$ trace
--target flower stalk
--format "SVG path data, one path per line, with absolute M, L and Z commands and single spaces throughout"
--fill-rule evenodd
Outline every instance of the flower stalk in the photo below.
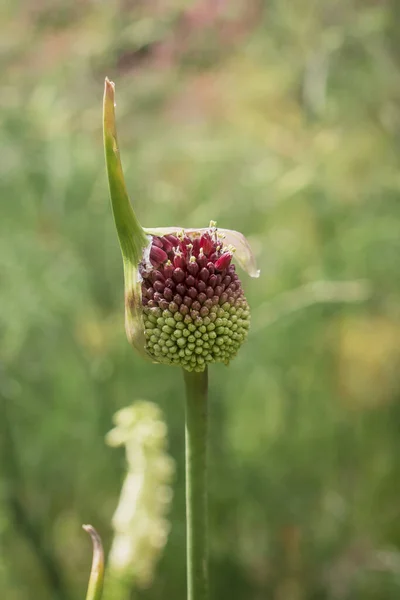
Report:
M 208 419 L 208 368 L 200 372 L 184 370 L 184 377 L 186 396 L 186 421 L 185 425 L 186 455 L 186 511 L 187 533 L 187 600 L 208 600 L 208 528 L 207 505 L 207 441 Z

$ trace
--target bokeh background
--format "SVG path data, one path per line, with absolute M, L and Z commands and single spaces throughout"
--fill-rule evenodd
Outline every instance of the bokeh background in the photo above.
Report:
M 130 348 L 124 335 L 122 265 L 109 203 L 102 144 L 101 111 L 104 76 L 116 81 L 120 144 L 129 192 L 143 226 L 206 226 L 212 218 L 222 227 L 241 230 L 249 238 L 263 274 L 259 280 L 242 277 L 253 314 L 250 339 L 232 366 L 211 368 L 210 495 L 212 598 L 291 600 L 392 600 L 400 594 L 400 43 L 400 12 L 397 0 L 197 0 L 121 0 L 115 3 L 97 0 L 16 0 L 1 7 L 0 250 L 0 596 L 9 600 L 76 600 L 84 598 L 91 559 L 90 543 L 80 524 L 90 522 L 98 528 L 108 551 L 113 534 L 111 524 L 126 469 L 123 449 L 112 449 L 104 443 L 114 412 L 140 398 L 154 402 L 161 408 L 168 428 L 168 449 L 176 464 L 168 541 L 148 588 L 133 587 L 132 599 L 185 598 L 185 570 L 183 384 L 178 370 L 143 362 Z

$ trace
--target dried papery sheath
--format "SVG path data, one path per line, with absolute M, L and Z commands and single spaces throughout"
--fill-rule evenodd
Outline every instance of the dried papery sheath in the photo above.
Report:
M 229 363 L 247 336 L 250 322 L 249 308 L 233 260 L 234 259 L 254 278 L 259 274 L 248 242 L 240 232 L 218 229 L 213 221 L 206 229 L 183 229 L 179 227 L 143 229 L 137 220 L 130 203 L 126 190 L 118 150 L 115 124 L 114 101 L 114 84 L 106 80 L 104 103 L 104 139 L 111 200 L 124 263 L 125 285 L 125 317 L 127 336 L 136 349 L 154 361 L 182 367 L 189 371 L 203 371 L 208 364 L 215 362 Z

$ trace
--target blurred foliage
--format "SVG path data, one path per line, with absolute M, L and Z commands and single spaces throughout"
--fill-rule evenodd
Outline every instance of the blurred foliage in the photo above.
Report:
M 111 521 L 124 475 L 124 456 L 103 443 L 114 412 L 141 396 L 158 403 L 167 419 L 171 454 L 177 462 L 170 536 L 151 588 L 134 593 L 137 599 L 185 598 L 184 453 L 182 384 L 178 370 L 145 363 L 133 354 L 124 335 L 122 266 L 108 199 L 101 135 L 101 107 L 104 76 L 116 81 L 120 138 L 128 187 L 142 225 L 205 226 L 213 218 L 223 227 L 242 230 L 250 239 L 263 274 L 258 281 L 242 276 L 255 317 L 248 343 L 230 368 L 211 369 L 210 496 L 212 598 L 292 600 L 384 600 L 397 598 L 400 590 L 400 346 L 400 286 L 398 272 L 400 245 L 400 9 L 395 0 L 297 0 L 219 0 L 121 0 L 112 4 L 95 0 L 21 0 L 2 6 L 0 169 L 1 218 L 0 223 L 0 596 L 12 600 L 74 600 L 84 597 L 91 558 L 81 524 L 90 521 L 101 533 L 108 551 L 112 536 Z M 365 298 L 341 298 L 341 293 L 295 301 L 316 283 L 338 281 L 368 286 Z

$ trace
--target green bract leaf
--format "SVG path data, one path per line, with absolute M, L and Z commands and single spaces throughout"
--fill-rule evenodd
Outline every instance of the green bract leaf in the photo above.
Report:
M 148 245 L 149 241 L 134 212 L 127 193 L 120 157 L 118 145 L 115 118 L 115 84 L 106 78 L 105 82 L 104 105 L 104 144 L 111 202 L 123 258 L 131 260 L 136 265 L 141 259 L 144 248 Z
M 130 202 L 127 192 L 118 147 L 115 117 L 115 85 L 106 78 L 105 85 L 103 113 L 104 141 L 105 155 L 112 208 L 122 254 L 124 266 L 125 290 L 125 322 L 128 339 L 140 353 L 146 356 L 144 332 L 141 303 L 141 288 L 138 276 L 138 266 L 150 241 L 137 219 Z

